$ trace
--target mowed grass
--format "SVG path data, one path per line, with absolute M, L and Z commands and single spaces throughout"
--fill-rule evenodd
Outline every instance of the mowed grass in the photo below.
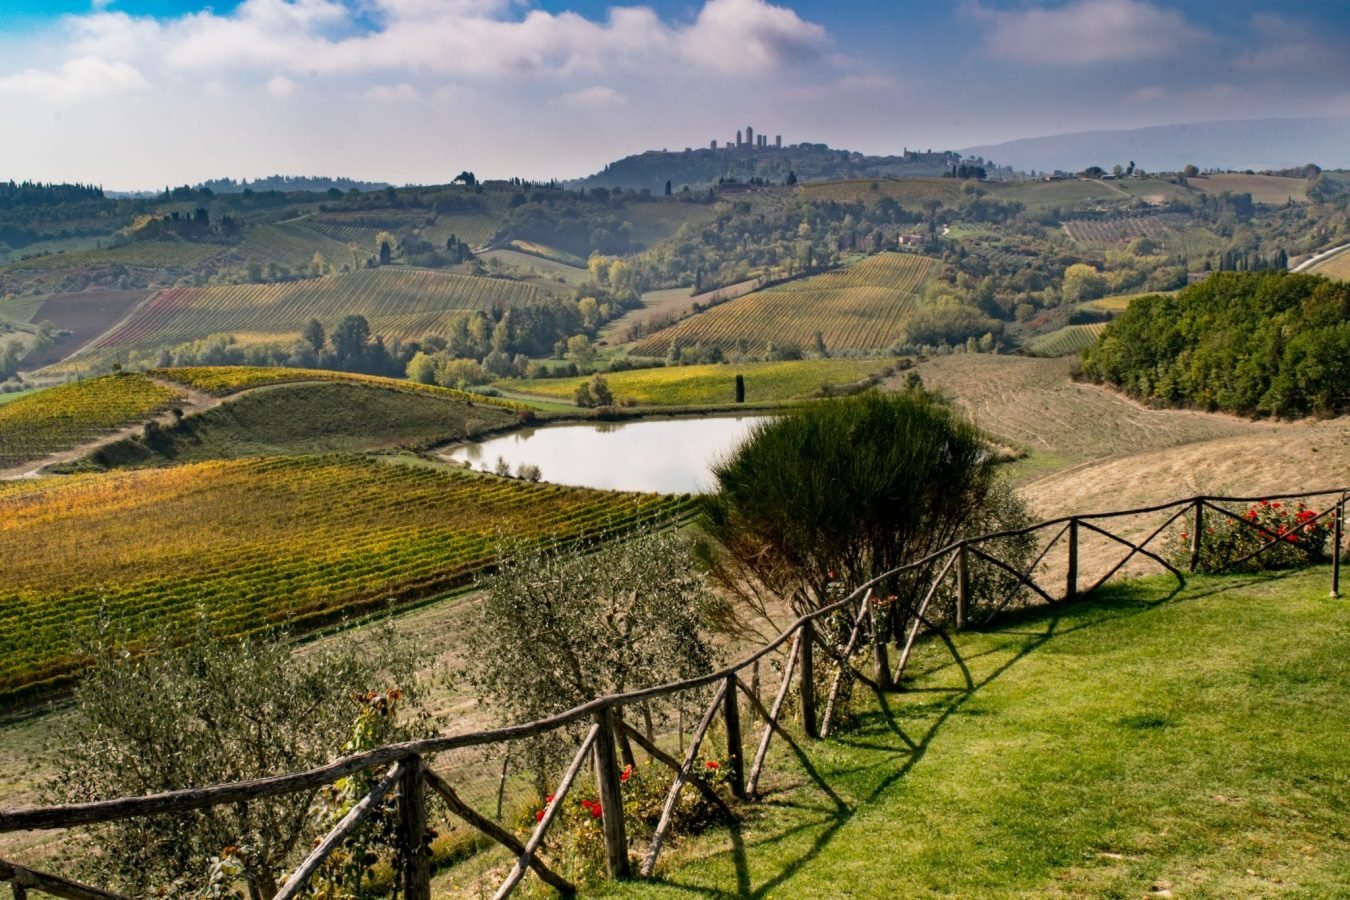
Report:
M 69 383 L 31 394 L 0 406 L 0 469 L 40 459 L 50 454 L 72 448 L 124 427 L 146 421 L 180 397 L 178 392 L 156 383 L 143 375 L 127 373 Z
M 246 457 L 414 449 L 465 438 L 515 424 L 519 418 L 514 411 L 493 405 L 471 404 L 456 398 L 354 382 L 332 381 L 284 384 L 252 392 L 187 419 L 149 445 L 145 440 L 125 440 L 94 453 L 93 462 L 104 466 L 181 464 L 185 462 Z
M 1344 250 L 1320 263 L 1310 271 L 1315 274 L 1338 280 L 1350 281 L 1350 250 Z
M 428 596 L 462 584 L 493 562 L 500 536 L 576 538 L 621 529 L 638 517 L 680 511 L 688 498 L 601 491 L 487 477 L 435 468 L 392 465 L 366 458 L 333 455 L 204 463 L 62 479 L 0 484 L 0 559 L 5 559 L 5 577 L 0 586 L 0 699 L 38 691 L 67 680 L 82 666 L 76 638 L 104 613 L 133 636 L 173 630 L 204 614 L 221 634 L 238 634 L 289 623 L 300 629 L 346 614 Z
M 292 344 L 310 319 L 317 318 L 331 330 L 344 315 L 365 315 L 373 332 L 388 340 L 408 340 L 443 329 L 451 319 L 474 310 L 536 302 L 544 296 L 537 287 L 513 281 L 398 267 L 383 267 L 340 275 L 285 283 L 197 288 L 175 288 L 159 292 L 116 329 L 50 371 L 54 373 L 108 364 L 133 352 L 147 353 L 220 334 L 236 336 L 241 344 Z
M 714 830 L 667 853 L 655 881 L 607 887 L 604 893 L 638 897 L 1146 897 L 1345 896 L 1350 893 L 1350 757 L 1344 750 L 1350 727 L 1349 603 L 1327 599 L 1329 574 L 1325 567 L 1279 578 L 1197 578 L 1177 594 L 1170 578 L 1114 586 L 1078 604 L 1038 612 L 988 632 L 959 634 L 954 641 L 970 682 L 941 641 L 920 648 L 904 688 L 881 705 L 862 687 L 855 725 L 809 748 L 810 764 L 843 800 L 833 804 L 780 746 L 769 771 L 788 774 L 790 785 L 769 795 L 734 831 Z
M 681 321 L 640 341 L 630 351 L 635 356 L 663 357 L 673 343 L 682 348 L 699 344 L 730 350 L 743 343 L 756 353 L 771 343 L 777 346 L 794 345 L 809 350 L 818 331 L 830 351 L 885 349 L 901 338 L 903 323 L 932 269 L 933 260 L 918 255 L 889 252 L 869 257 L 849 267 L 745 295 Z
M 894 368 L 896 360 L 878 359 L 818 359 L 796 361 L 663 367 L 607 373 L 604 377 L 618 402 L 631 401 L 640 405 L 665 406 L 732 404 L 735 400 L 735 379 L 738 374 L 744 377 L 747 403 L 777 402 L 810 396 L 825 386 L 836 387 L 860 381 Z M 563 400 L 572 400 L 579 385 L 589 381 L 589 377 L 553 379 L 521 379 L 500 382 L 498 386 L 505 390 Z
M 1307 193 L 1309 183 L 1306 179 L 1293 177 L 1255 174 L 1251 175 L 1236 173 L 1219 173 L 1188 178 L 1187 183 L 1190 188 L 1201 193 L 1216 194 L 1228 191 L 1236 194 L 1250 193 L 1254 202 L 1272 205 L 1283 205 L 1291 200 L 1296 203 L 1307 203 L 1309 199 Z

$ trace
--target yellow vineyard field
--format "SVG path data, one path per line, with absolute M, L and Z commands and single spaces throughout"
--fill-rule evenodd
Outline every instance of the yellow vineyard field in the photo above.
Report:
M 743 343 L 751 352 L 763 350 L 767 344 L 813 347 L 815 332 L 820 332 L 828 350 L 872 350 L 888 348 L 902 336 L 902 324 L 932 268 L 933 260 L 912 254 L 884 253 L 866 259 L 848 268 L 755 292 L 679 322 L 644 339 L 631 350 L 637 356 L 664 356 L 671 346 L 715 345 L 729 351 Z
M 78 446 L 111 431 L 147 420 L 181 395 L 139 374 L 120 374 L 64 384 L 0 406 L 0 469 L 40 459 L 52 453 Z
M 499 534 L 570 540 L 620 529 L 641 517 L 679 512 L 689 498 L 599 491 L 395 465 L 351 457 L 310 457 L 206 463 L 130 473 L 10 484 L 0 491 L 0 558 L 6 559 L 6 577 L 0 587 L 0 698 L 66 678 L 80 668 L 76 637 L 103 612 L 133 635 L 170 632 L 204 614 L 221 634 L 240 634 L 288 623 L 302 629 L 347 613 L 423 597 L 459 585 L 492 563 Z

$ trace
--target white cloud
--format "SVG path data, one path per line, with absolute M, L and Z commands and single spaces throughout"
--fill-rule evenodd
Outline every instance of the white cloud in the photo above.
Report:
M 622 92 L 608 86 L 596 85 L 566 94 L 559 98 L 561 102 L 572 108 L 604 110 L 622 106 L 628 102 L 628 97 Z
M 265 88 L 268 94 L 277 98 L 285 98 L 293 96 L 299 90 L 299 85 L 293 80 L 284 76 L 277 75 L 267 81 Z
M 125 62 L 113 62 L 95 57 L 84 56 L 69 60 L 53 71 L 31 68 L 0 78 L 0 94 L 16 94 L 37 97 L 53 103 L 71 102 L 148 89 L 150 85 L 137 69 Z
M 421 93 L 412 85 L 405 82 L 393 85 L 375 85 L 362 92 L 361 97 L 379 103 L 404 103 L 416 101 L 421 99 Z
M 987 29 L 984 45 L 993 56 L 1010 61 L 1035 64 L 1066 65 L 1127 62 L 1173 56 L 1209 39 L 1208 33 L 1189 24 L 1181 13 L 1141 0 L 1079 0 L 1053 9 L 1039 6 L 1009 11 L 986 8 L 977 0 L 962 7 Z
M 803 20 L 792 10 L 760 0 L 707 0 L 693 23 L 669 25 L 647 6 L 611 7 L 605 20 L 593 20 L 571 11 L 553 13 L 535 8 L 519 16 L 509 0 L 370 0 L 361 8 L 372 12 L 374 27 L 338 0 L 247 0 L 234 10 L 221 15 L 209 9 L 165 21 L 108 11 L 68 19 L 72 48 L 80 53 L 128 61 L 161 62 L 173 71 L 189 73 L 247 69 L 326 75 L 389 73 L 435 75 L 444 77 L 527 78 L 626 69 L 645 72 L 688 68 L 717 73 L 762 73 L 815 57 L 828 39 L 823 27 Z
M 814 57 L 826 41 L 826 33 L 821 26 L 803 21 L 792 9 L 765 3 L 760 0 L 708 0 L 692 27 L 686 29 L 680 37 L 683 52 L 691 61 L 722 72 L 747 72 L 775 68 Z

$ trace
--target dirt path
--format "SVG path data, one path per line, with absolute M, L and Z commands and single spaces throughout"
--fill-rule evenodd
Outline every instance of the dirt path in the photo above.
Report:
M 163 426 L 170 426 L 176 423 L 176 416 L 171 412 L 165 412 L 151 419 L 119 429 L 82 444 L 9 469 L 0 469 L 0 481 L 39 478 L 45 476 L 43 470 L 51 466 L 76 461 L 104 447 L 143 432 L 147 422 L 154 421 Z M 176 392 L 183 400 L 178 406 L 184 416 L 206 411 L 220 405 L 224 401 L 220 398 L 167 380 L 151 377 L 154 383 Z

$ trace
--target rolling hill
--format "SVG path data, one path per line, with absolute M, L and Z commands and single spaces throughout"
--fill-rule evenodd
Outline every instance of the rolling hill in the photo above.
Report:
M 812 348 L 815 334 L 820 332 L 829 351 L 885 349 L 902 337 L 902 323 L 933 266 L 933 260 L 911 254 L 883 253 L 864 260 L 848 268 L 757 291 L 702 312 L 646 337 L 631 349 L 634 356 L 664 356 L 673 344 L 681 348 L 700 344 L 733 351 L 742 342 L 757 351 L 770 344 Z
M 389 339 L 410 339 L 443 328 L 449 320 L 470 311 L 535 302 L 546 296 L 538 287 L 513 281 L 399 267 L 385 267 L 310 280 L 260 285 L 239 285 L 205 288 L 176 288 L 160 291 L 119 326 L 72 357 L 46 369 L 49 374 L 75 373 L 103 367 L 136 353 L 147 356 L 169 347 L 224 333 L 235 337 L 241 345 L 293 343 L 307 322 L 316 317 L 330 327 L 346 315 L 358 314 L 366 316 L 373 332 Z

